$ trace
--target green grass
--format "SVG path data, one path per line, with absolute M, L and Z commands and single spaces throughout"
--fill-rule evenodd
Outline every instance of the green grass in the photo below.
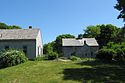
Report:
M 107 83 L 111 82 L 120 83 L 124 83 L 125 81 L 125 64 L 109 64 L 103 63 L 93 60 L 92 61 L 88 60 L 90 61 L 78 62 L 80 63 L 76 62 L 69 61 L 71 62 L 66 62 L 48 61 L 29 61 L 23 64 L 22 64 L 15 66 L 2 69 L 0 69 L 0 83 L 93 83 L 97 82 L 100 83 L 102 82 Z

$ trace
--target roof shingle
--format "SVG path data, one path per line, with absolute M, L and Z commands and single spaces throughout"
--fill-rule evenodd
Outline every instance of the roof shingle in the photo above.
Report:
M 21 39 L 36 39 L 37 35 L 38 35 L 39 29 L 0 29 L 0 40 L 8 40 Z
M 88 46 L 98 46 L 98 44 L 95 38 L 86 38 L 78 39 L 72 38 L 68 38 L 66 39 L 62 39 L 62 46 L 83 46 L 85 43 L 84 41 L 86 41 L 86 43 Z

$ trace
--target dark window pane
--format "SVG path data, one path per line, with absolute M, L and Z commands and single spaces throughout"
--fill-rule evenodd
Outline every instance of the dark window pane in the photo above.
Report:
M 27 46 L 23 46 L 23 51 L 26 55 L 27 53 Z
M 91 56 L 93 56 L 93 52 L 91 52 Z
M 9 46 L 5 46 L 5 50 L 8 50 L 9 48 Z

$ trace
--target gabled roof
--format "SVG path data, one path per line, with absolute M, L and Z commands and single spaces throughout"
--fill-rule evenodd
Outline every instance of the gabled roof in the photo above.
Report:
M 37 35 L 38 35 L 39 29 L 0 29 L 0 40 L 12 40 L 25 39 L 36 39 Z
M 70 38 L 65 38 L 67 39 L 62 39 L 62 46 L 81 46 L 85 45 L 85 41 L 87 45 L 90 46 L 99 46 L 95 38 L 84 38 L 80 39 Z

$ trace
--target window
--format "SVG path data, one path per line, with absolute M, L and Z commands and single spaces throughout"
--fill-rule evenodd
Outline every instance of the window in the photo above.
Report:
M 85 56 L 87 56 L 87 53 L 85 53 Z
M 26 55 L 27 53 L 27 46 L 23 46 L 23 51 Z
M 9 46 L 5 46 L 5 50 L 8 50 L 9 48 Z
M 93 52 L 91 52 L 91 56 L 93 56 Z
M 38 57 L 40 54 L 40 47 L 38 47 Z

